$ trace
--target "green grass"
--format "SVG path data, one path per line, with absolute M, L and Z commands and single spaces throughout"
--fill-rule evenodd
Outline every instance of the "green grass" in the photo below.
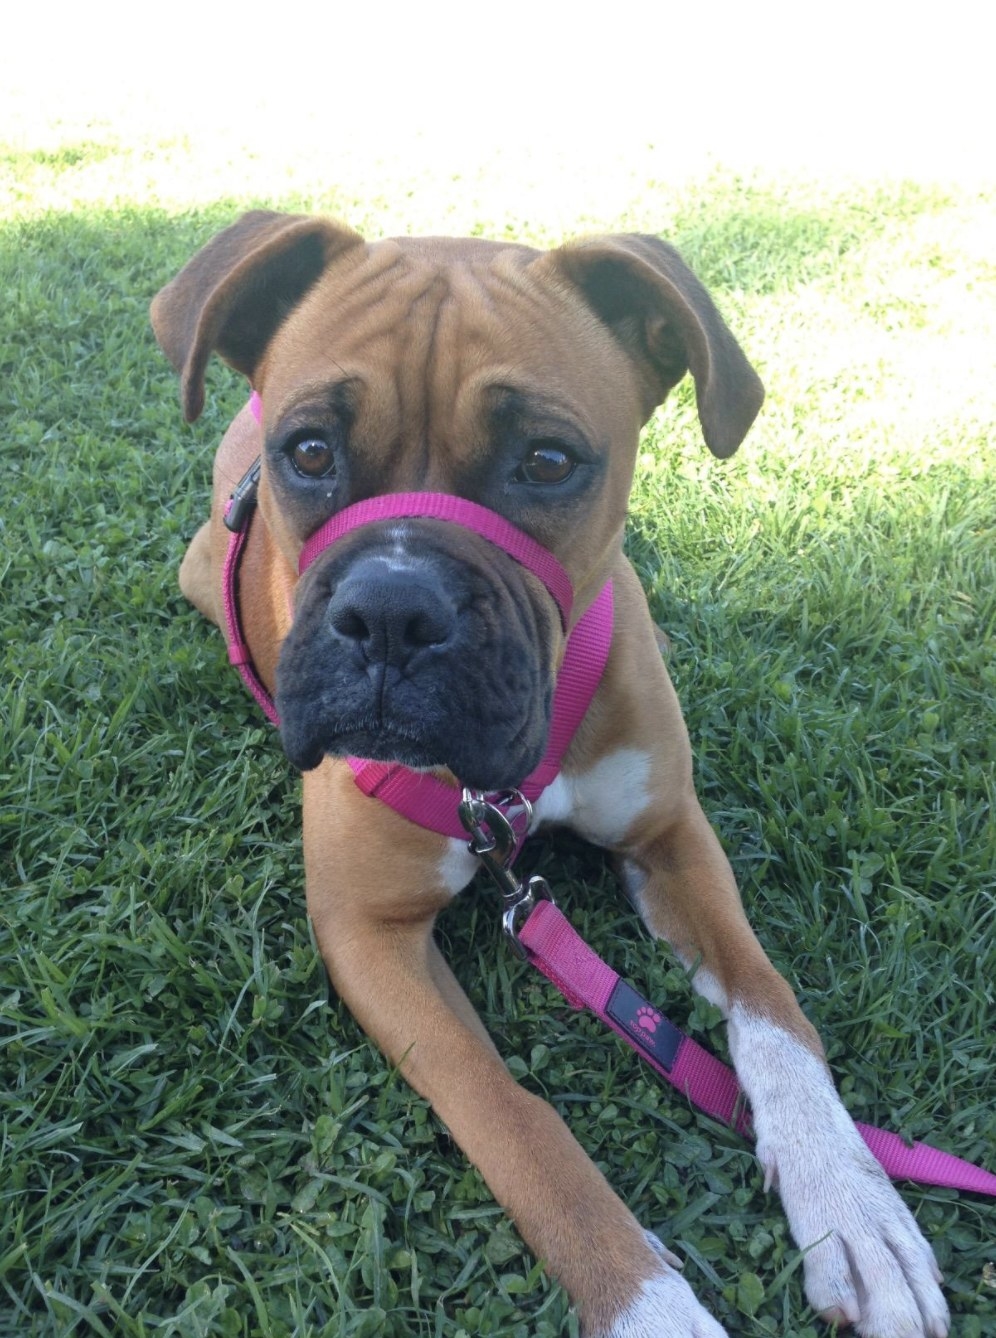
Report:
M 209 234 L 250 202 L 334 209 L 373 231 L 397 226 L 384 197 L 348 199 L 301 184 L 198 204 L 209 192 L 186 142 L 107 142 L 4 154 L 0 277 L 2 745 L 0 756 L 0 1335 L 557 1335 L 574 1331 L 563 1294 L 546 1280 L 426 1106 L 394 1075 L 329 994 L 304 916 L 295 777 L 227 664 L 220 637 L 181 601 L 174 576 L 182 550 L 204 515 L 213 446 L 244 391 L 215 366 L 207 414 L 192 430 L 180 424 L 176 386 L 147 329 L 147 301 Z M 648 427 L 638 469 L 629 547 L 672 644 L 671 666 L 698 751 L 701 794 L 728 849 L 759 935 L 819 1026 L 851 1112 L 994 1166 L 996 1120 L 992 1032 L 996 986 L 995 730 L 996 535 L 994 197 L 915 184 L 844 189 L 717 176 L 673 190 L 652 181 L 622 216 L 581 218 L 580 228 L 657 228 L 677 243 L 710 285 L 770 387 L 767 408 L 740 455 L 721 466 L 700 445 L 687 386 Z M 498 943 L 494 900 L 481 887 L 460 899 L 439 927 L 446 951 L 518 1077 L 555 1103 L 635 1213 L 683 1253 L 695 1289 L 735 1335 L 816 1334 L 800 1288 L 799 1256 L 744 1144 L 691 1112 L 595 1023 L 573 1015 Z M 578 845 L 541 843 L 524 864 L 543 869 L 594 946 L 698 1035 L 723 1050 L 719 1018 L 637 925 L 598 855 Z M 959 1338 L 996 1332 L 996 1208 L 989 1202 L 908 1186 L 904 1192 L 941 1258 Z M 474 180 L 455 184 L 434 225 L 503 236 L 510 221 L 474 203 Z M 513 225 L 523 240 L 558 240 L 540 219 Z M 421 196 L 411 213 L 420 227 L 432 206 Z

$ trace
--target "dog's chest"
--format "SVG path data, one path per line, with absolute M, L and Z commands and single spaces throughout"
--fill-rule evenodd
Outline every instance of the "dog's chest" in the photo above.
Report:
M 566 826 L 584 839 L 604 848 L 620 843 L 632 823 L 650 804 L 651 759 L 648 753 L 636 748 L 621 748 L 603 757 L 584 772 L 561 772 L 535 802 L 531 834 L 543 826 Z M 465 842 L 452 838 L 439 868 L 443 885 L 455 895 L 469 884 L 479 867 L 479 861 L 468 852 Z

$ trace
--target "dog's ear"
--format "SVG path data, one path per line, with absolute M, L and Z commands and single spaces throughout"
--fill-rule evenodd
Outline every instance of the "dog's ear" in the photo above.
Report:
M 250 379 L 275 331 L 336 255 L 363 242 L 351 229 L 327 219 L 254 210 L 212 239 L 154 299 L 151 308 L 151 323 L 161 348 L 181 376 L 181 400 L 186 421 L 196 420 L 203 408 L 205 366 L 214 349 L 231 365 Z
M 762 405 L 764 388 L 703 286 L 672 247 L 654 237 L 633 234 L 580 240 L 562 247 L 543 257 L 577 288 L 602 321 L 613 331 L 640 370 L 645 390 L 645 418 L 689 369 L 694 377 L 699 418 L 706 443 L 715 455 L 724 458 L 735 453 Z

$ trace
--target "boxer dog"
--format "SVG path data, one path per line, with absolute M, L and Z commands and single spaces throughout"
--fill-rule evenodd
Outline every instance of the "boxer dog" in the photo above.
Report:
M 693 793 L 690 746 L 639 583 L 621 548 L 639 430 L 674 385 L 690 370 L 705 442 L 719 458 L 735 452 L 762 403 L 762 386 L 705 290 L 671 247 L 651 236 L 586 238 L 544 254 L 523 245 L 437 238 L 366 241 L 331 220 L 254 211 L 215 237 L 154 300 L 151 319 L 160 345 L 181 376 L 184 416 L 193 421 L 203 407 L 205 366 L 213 351 L 249 379 L 256 400 L 233 421 L 216 455 L 212 518 L 195 536 L 180 568 L 182 592 L 230 635 L 233 659 L 251 667 L 262 700 L 274 695 L 286 754 L 302 771 L 307 906 L 333 986 L 386 1056 L 430 1102 L 534 1251 L 571 1295 L 587 1338 L 714 1338 L 725 1331 L 699 1304 L 672 1254 L 636 1221 L 551 1108 L 514 1081 L 433 940 L 433 921 L 479 867 L 460 836 L 420 825 L 359 785 L 353 757 L 441 785 L 456 806 L 462 785 L 495 792 L 517 787 L 545 754 L 558 675 L 571 631 L 610 581 L 615 611 L 608 657 L 592 702 L 531 814 L 531 826 L 558 822 L 613 852 L 644 923 L 694 971 L 693 986 L 725 1012 L 734 1067 L 749 1099 L 766 1186 L 776 1184 L 804 1264 L 807 1298 L 821 1316 L 872 1338 L 943 1338 L 949 1325 L 933 1253 L 837 1098 L 817 1036 L 747 924 L 731 871 Z M 375 516 L 314 549 L 315 536 L 355 505 L 412 493 L 435 499 L 427 514 Z M 235 584 L 225 580 L 228 498 L 251 487 L 257 507 Z M 439 510 L 438 498 L 461 501 L 551 560 L 550 571 Z

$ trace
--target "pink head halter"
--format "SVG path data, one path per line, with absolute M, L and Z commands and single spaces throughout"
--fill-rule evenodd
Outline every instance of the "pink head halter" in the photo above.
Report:
M 530 571 L 541 581 L 557 604 L 565 631 L 569 625 L 574 593 L 569 576 L 558 560 L 535 540 L 483 506 L 449 494 L 426 492 L 389 494 L 354 503 L 324 523 L 305 543 L 298 561 L 300 575 L 330 546 L 360 526 L 392 519 L 427 518 L 449 521 L 484 537 Z M 600 681 L 611 645 L 613 624 L 613 592 L 610 580 L 570 632 L 555 689 L 548 747 L 541 762 L 519 787 L 519 794 L 533 802 L 558 774 L 562 759 Z M 410 820 L 441 834 L 463 839 L 467 836 L 457 814 L 460 790 L 431 775 L 413 772 L 400 765 L 349 757 L 356 783 L 365 794 L 377 797 Z M 274 702 L 259 678 L 241 630 L 237 596 L 237 573 L 254 506 L 236 506 L 234 496 L 226 516 L 238 511 L 240 520 L 231 522 L 232 533 L 223 576 L 230 659 L 271 722 L 280 724 Z M 261 400 L 254 391 L 249 404 L 258 423 L 262 417 Z
M 452 522 L 483 537 L 507 553 L 540 580 L 557 603 L 564 628 L 568 627 L 573 599 L 573 589 L 569 576 L 557 559 L 537 542 L 499 515 L 471 501 L 454 495 L 430 492 L 411 492 L 379 495 L 351 505 L 329 519 L 305 543 L 299 558 L 299 575 L 303 573 L 326 549 L 353 530 L 372 523 L 401 518 L 427 518 Z

